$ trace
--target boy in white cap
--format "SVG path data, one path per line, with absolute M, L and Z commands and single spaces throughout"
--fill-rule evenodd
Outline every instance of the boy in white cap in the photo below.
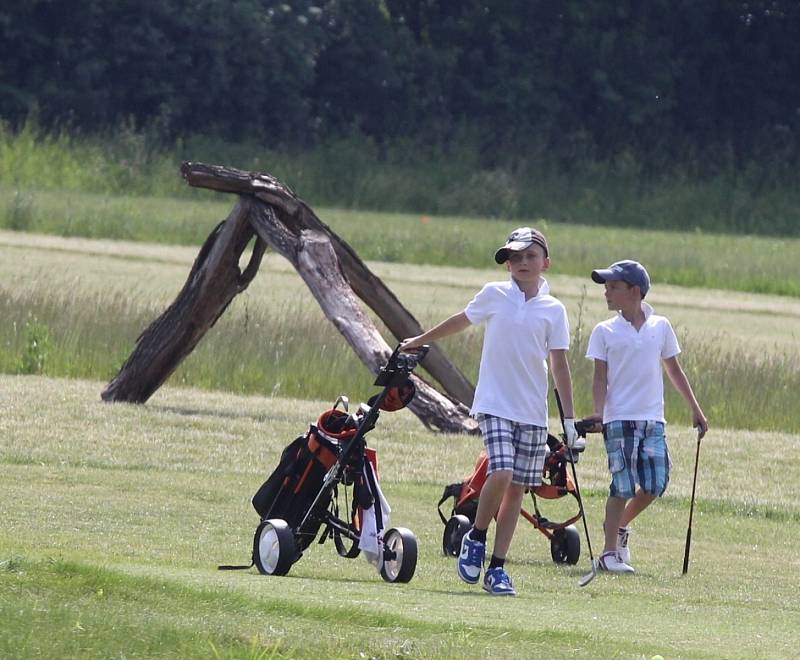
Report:
M 653 308 L 643 300 L 650 287 L 650 278 L 645 268 L 637 261 L 625 260 L 592 272 L 593 282 L 605 284 L 605 296 L 609 309 L 617 312 L 616 316 L 595 326 L 589 340 L 586 357 L 594 360 L 593 395 L 595 408 L 594 419 L 603 423 L 603 435 L 612 479 L 606 507 L 604 549 L 598 560 L 599 569 L 617 573 L 634 573 L 628 542 L 631 522 L 658 497 L 664 494 L 669 482 L 670 461 L 665 432 L 662 365 L 673 385 L 692 409 L 693 424 L 701 437 L 707 432 L 708 424 L 677 357 L 680 350 L 673 328 L 666 318 L 653 313 Z
M 492 557 L 484 577 L 483 588 L 492 595 L 516 595 L 515 590 L 504 566 L 526 490 L 541 484 L 546 450 L 548 411 L 548 357 L 564 409 L 567 444 L 571 448 L 581 447 L 574 421 L 571 376 L 566 355 L 570 340 L 568 318 L 563 304 L 549 294 L 549 287 L 542 274 L 550 265 L 548 244 L 542 232 L 524 226 L 513 232 L 495 254 L 495 263 L 506 264 L 510 280 L 487 283 L 465 308 L 421 335 L 402 341 L 402 349 L 411 349 L 461 331 L 473 324 L 486 323 L 477 387 L 471 413 L 478 419 L 489 460 L 487 479 L 482 489 L 473 527 L 464 535 L 457 567 L 459 577 L 472 585 L 478 582 L 483 568 L 487 530 L 493 518 L 497 520 Z

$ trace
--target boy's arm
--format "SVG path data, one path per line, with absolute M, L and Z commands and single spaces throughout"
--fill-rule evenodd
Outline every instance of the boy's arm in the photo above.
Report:
M 453 315 L 435 326 L 426 332 L 415 337 L 407 338 L 401 341 L 401 349 L 404 350 L 412 349 L 462 331 L 472 324 L 464 311 Z
M 689 405 L 692 411 L 693 423 L 693 427 L 698 428 L 699 438 L 702 438 L 708 430 L 708 423 L 700 406 L 696 399 L 690 384 L 676 356 L 674 356 L 663 360 L 664 367 L 667 374 L 675 389 L 679 392 Z
M 567 351 L 562 349 L 550 350 L 550 362 L 553 379 L 561 400 L 565 418 L 570 418 L 574 419 L 574 407 L 573 402 L 571 372 L 567 358 Z
M 594 406 L 594 413 L 591 418 L 602 423 L 605 404 L 607 394 L 607 362 L 599 359 L 594 359 L 594 369 L 592 391 Z

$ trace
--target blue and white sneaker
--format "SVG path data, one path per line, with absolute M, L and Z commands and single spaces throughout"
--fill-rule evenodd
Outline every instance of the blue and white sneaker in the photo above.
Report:
M 462 538 L 460 553 L 457 562 L 457 571 L 460 578 L 464 581 L 470 584 L 476 584 L 479 580 L 481 572 L 483 567 L 485 555 L 485 544 L 471 539 L 471 529 Z
M 488 570 L 485 575 L 483 585 L 483 589 L 493 596 L 516 596 L 516 592 L 513 587 L 511 579 L 502 567 L 496 567 Z

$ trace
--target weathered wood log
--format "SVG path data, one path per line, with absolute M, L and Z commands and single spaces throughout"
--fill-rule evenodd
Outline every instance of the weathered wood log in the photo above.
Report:
M 101 394 L 102 400 L 145 403 L 192 350 L 225 310 L 233 298 L 247 287 L 257 272 L 267 245 L 257 236 L 249 220 L 254 204 L 261 204 L 248 197 L 241 197 L 228 218 L 211 233 L 199 252 L 184 286 L 169 308 L 139 336 L 134 350 L 118 373 Z M 255 237 L 256 241 L 248 264 L 243 272 L 239 269 L 239 260 L 245 249 Z
M 293 264 L 326 315 L 347 340 L 363 363 L 375 374 L 387 361 L 391 351 L 372 321 L 362 308 L 344 276 L 330 237 L 324 232 L 311 229 L 302 230 L 297 236 L 282 223 L 270 205 L 256 201 L 251 217 L 251 221 L 259 237 Z M 428 428 L 455 433 L 473 433 L 478 430 L 466 407 L 445 397 L 416 375 L 412 376 L 417 392 L 409 407 Z
M 329 318 L 350 343 L 361 360 L 376 374 L 392 352 L 359 302 L 357 295 L 374 309 L 399 338 L 420 332 L 419 325 L 381 280 L 371 273 L 350 247 L 330 230 L 294 193 L 276 179 L 266 174 L 253 175 L 236 170 L 184 163 L 184 175 L 198 185 L 239 194 L 239 200 L 230 216 L 215 229 L 205 242 L 180 293 L 167 310 L 140 335 L 132 354 L 101 395 L 104 400 L 144 403 L 193 349 L 238 293 L 244 290 L 256 274 L 267 246 L 271 246 L 293 264 Z M 446 432 L 475 433 L 478 425 L 468 415 L 468 408 L 456 397 L 444 396 L 415 374 L 413 378 L 418 392 L 409 408 L 430 428 Z M 472 398 L 472 386 L 439 351 L 433 350 L 427 357 L 445 376 L 446 383 Z M 239 265 L 244 250 L 254 238 L 255 244 L 248 264 L 242 272 Z
M 397 339 L 414 336 L 423 332 L 420 324 L 382 281 L 369 270 L 353 249 L 328 226 L 319 219 L 307 204 L 297 197 L 293 191 L 273 176 L 265 173 L 246 172 L 238 169 L 184 161 L 181 168 L 182 175 L 190 185 L 245 195 L 252 195 L 272 206 L 289 233 L 298 237 L 303 230 L 318 230 L 328 235 L 347 279 L 354 292 L 375 312 Z M 423 366 L 451 397 L 467 405 L 471 405 L 474 397 L 474 386 L 437 346 L 433 346 L 424 361 Z

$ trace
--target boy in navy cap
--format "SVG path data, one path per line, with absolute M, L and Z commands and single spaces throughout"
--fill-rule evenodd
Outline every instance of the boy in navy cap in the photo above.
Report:
M 662 363 L 669 379 L 691 408 L 694 425 L 702 439 L 709 426 L 677 357 L 680 350 L 673 328 L 667 318 L 653 314 L 653 308 L 643 300 L 650 287 L 650 278 L 645 268 L 637 261 L 625 260 L 591 273 L 593 281 L 604 284 L 608 308 L 617 312 L 616 316 L 595 326 L 589 340 L 586 357 L 594 360 L 593 395 L 596 420 L 601 421 L 612 481 L 606 506 L 604 550 L 598 559 L 598 568 L 615 573 L 634 573 L 628 544 L 631 521 L 665 491 L 669 481 L 670 461 L 665 432 Z
M 461 331 L 473 324 L 486 324 L 476 392 L 471 412 L 478 419 L 489 461 L 486 481 L 481 491 L 474 525 L 463 537 L 457 569 L 460 578 L 471 585 L 477 583 L 483 570 L 488 526 L 496 518 L 493 553 L 484 576 L 483 587 L 491 595 L 512 596 L 516 593 L 504 566 L 526 490 L 541 484 L 546 453 L 548 410 L 548 357 L 565 412 L 564 428 L 568 447 L 577 449 L 586 444 L 578 435 L 574 424 L 571 377 L 566 355 L 570 340 L 568 320 L 564 305 L 550 294 L 548 284 L 542 275 L 550 265 L 548 244 L 542 233 L 530 227 L 523 227 L 514 231 L 494 255 L 496 263 L 506 265 L 511 279 L 487 283 L 465 308 L 421 335 L 402 341 L 402 348 L 408 350 Z

